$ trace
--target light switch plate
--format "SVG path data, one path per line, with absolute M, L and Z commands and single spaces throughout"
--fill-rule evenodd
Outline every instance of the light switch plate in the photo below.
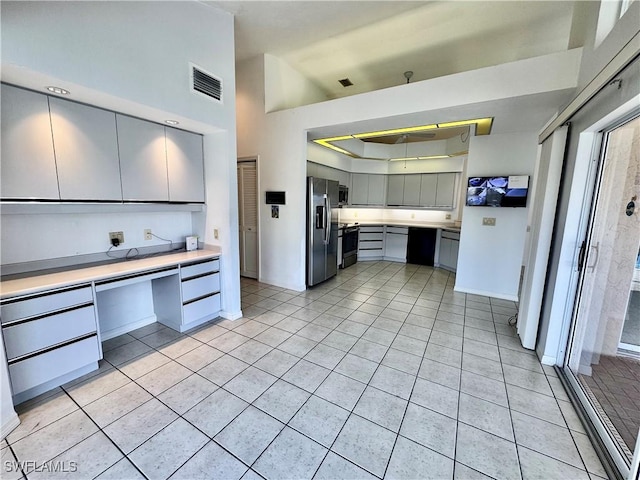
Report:
M 483 217 L 482 224 L 484 226 L 495 226 L 496 222 L 496 218 L 494 217 Z

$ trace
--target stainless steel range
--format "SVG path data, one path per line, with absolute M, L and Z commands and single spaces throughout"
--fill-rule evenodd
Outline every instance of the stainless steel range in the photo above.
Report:
M 354 225 L 352 226 L 347 226 L 343 227 L 342 240 L 342 268 L 345 268 L 354 264 L 357 262 L 357 258 L 359 234 L 359 226 Z

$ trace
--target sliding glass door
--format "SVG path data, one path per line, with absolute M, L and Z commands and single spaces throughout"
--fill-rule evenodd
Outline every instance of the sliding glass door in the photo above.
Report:
M 636 116 L 608 131 L 603 132 L 602 146 L 586 238 L 582 245 L 579 263 L 580 278 L 565 369 L 568 380 L 598 433 L 604 446 L 621 473 L 626 476 L 630 470 L 640 426 L 640 118 Z

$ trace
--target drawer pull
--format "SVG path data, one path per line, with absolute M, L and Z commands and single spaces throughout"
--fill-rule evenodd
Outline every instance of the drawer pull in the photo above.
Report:
M 0 303 L 3 306 L 11 304 L 49 296 L 56 295 L 63 293 L 90 287 L 90 284 L 84 284 L 82 285 L 76 285 L 46 292 L 16 297 L 3 300 Z
M 94 332 L 80 336 L 39 350 L 20 356 L 8 361 L 8 365 L 12 365 L 14 364 L 28 359 L 57 349 L 63 347 L 85 340 L 92 337 L 97 337 L 97 333 Z
M 183 282 L 193 280 L 204 277 L 220 273 L 216 269 L 216 271 L 212 271 L 187 277 L 182 278 L 181 281 Z
M 6 328 L 42 319 L 53 315 L 57 315 L 80 309 L 93 305 L 93 302 L 87 302 L 85 303 L 66 308 L 45 313 L 30 317 L 9 321 L 2 324 L 2 328 Z
M 189 300 L 184 302 L 183 306 L 202 300 L 206 298 L 214 296 L 219 294 L 221 292 L 217 291 L 219 292 L 214 292 L 203 295 Z

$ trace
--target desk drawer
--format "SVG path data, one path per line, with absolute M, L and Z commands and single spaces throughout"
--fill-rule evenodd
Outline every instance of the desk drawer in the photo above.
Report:
M 364 233 L 360 232 L 359 237 L 360 242 L 364 241 L 375 240 L 382 240 L 384 235 L 382 232 L 372 233 Z
M 382 250 L 383 246 L 383 241 L 381 240 L 369 241 L 362 241 L 362 239 L 359 243 L 359 250 Z
M 183 307 L 183 323 L 187 324 L 207 316 L 213 318 L 218 315 L 220 308 L 220 294 L 218 293 L 197 301 L 186 304 Z
M 95 314 L 93 305 L 87 306 L 25 322 L 3 328 L 3 332 L 8 360 L 70 340 L 87 334 L 96 332 L 96 325 Z
M 6 300 L 0 306 L 0 315 L 2 324 L 16 320 L 44 314 L 67 308 L 85 303 L 93 302 L 93 297 L 90 285 L 84 287 L 58 290 L 46 292 L 32 296 Z
M 99 360 L 99 349 L 97 335 L 90 337 L 14 363 L 9 366 L 9 370 L 13 393 L 15 395 L 64 375 L 95 362 Z
M 212 260 L 194 264 L 181 265 L 181 277 L 183 280 L 206 273 L 219 271 L 219 259 L 214 259 L 216 260 Z
M 220 284 L 219 273 L 210 273 L 203 276 L 197 277 L 190 280 L 186 280 L 182 282 L 182 286 L 183 302 L 187 302 L 190 300 L 212 293 L 216 293 L 220 291 Z

